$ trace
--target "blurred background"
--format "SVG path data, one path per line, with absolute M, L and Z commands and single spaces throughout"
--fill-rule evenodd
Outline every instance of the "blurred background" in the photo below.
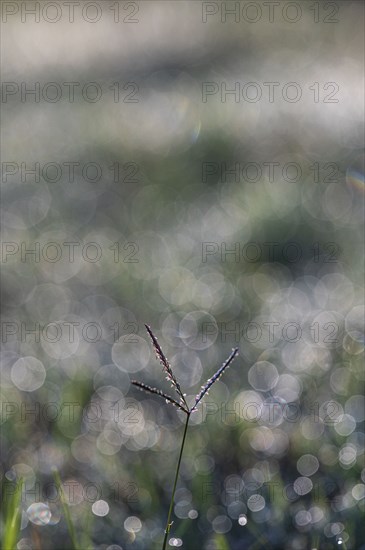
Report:
M 142 393 L 129 384 L 134 378 L 173 394 L 151 347 L 143 323 L 150 324 L 190 402 L 237 345 L 240 354 L 191 418 L 175 500 L 170 547 L 203 550 L 364 548 L 362 528 L 365 501 L 364 436 L 364 292 L 363 287 L 364 149 L 364 7 L 362 2 L 150 2 L 2 2 L 2 229 L 1 478 L 3 499 L 18 478 L 24 479 L 19 550 L 72 548 L 52 471 L 58 468 L 82 548 L 105 550 L 157 549 L 161 547 L 185 416 L 158 397 Z

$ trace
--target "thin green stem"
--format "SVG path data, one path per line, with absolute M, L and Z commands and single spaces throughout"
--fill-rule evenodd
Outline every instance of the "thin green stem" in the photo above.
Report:
M 174 504 L 174 499 L 180 467 L 186 436 L 190 415 L 191 412 L 187 413 L 187 417 L 182 441 L 179 458 L 177 466 L 174 484 L 173 489 L 167 521 L 165 531 L 165 535 L 163 543 L 162 550 L 165 550 L 166 548 L 167 541 L 170 530 L 172 523 L 170 522 L 173 508 Z

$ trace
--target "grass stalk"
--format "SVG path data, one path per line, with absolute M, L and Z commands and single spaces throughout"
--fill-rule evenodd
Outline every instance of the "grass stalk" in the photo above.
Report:
M 11 550 L 16 547 L 18 535 L 19 535 L 21 519 L 21 506 L 20 508 L 21 500 L 23 479 L 21 477 L 16 484 L 14 492 L 11 495 L 9 499 L 5 504 L 6 512 L 6 516 L 4 524 L 4 531 L 3 546 L 4 550 Z
M 233 349 L 230 355 L 223 364 L 207 382 L 202 386 L 200 391 L 196 397 L 193 405 L 189 407 L 179 383 L 173 372 L 170 364 L 165 356 L 157 339 L 148 325 L 145 325 L 148 333 L 151 338 L 156 355 L 162 366 L 167 379 L 179 397 L 179 402 L 159 389 L 138 381 L 134 380 L 130 382 L 140 390 L 164 398 L 166 402 L 182 410 L 186 415 L 186 421 L 175 477 L 166 526 L 162 550 L 166 550 L 166 546 L 172 523 L 171 517 L 174 504 L 174 500 L 181 462 L 188 426 L 190 415 L 196 411 L 199 404 L 208 393 L 213 384 L 222 376 L 223 372 L 227 369 L 238 354 L 238 348 Z
M 181 462 L 184 447 L 190 416 L 191 412 L 187 413 L 187 414 L 184 432 L 178 461 L 177 466 L 174 483 L 170 504 L 167 521 L 165 530 L 165 534 L 163 543 L 162 550 L 165 550 L 166 548 L 167 541 L 172 523 L 171 521 L 172 509 L 173 511 L 175 493 L 178 479 Z

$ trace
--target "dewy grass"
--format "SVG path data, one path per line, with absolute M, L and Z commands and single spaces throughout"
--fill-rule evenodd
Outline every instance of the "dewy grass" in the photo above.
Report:
M 197 410 L 197 406 L 203 398 L 208 392 L 212 385 L 218 380 L 225 370 L 232 362 L 238 353 L 238 348 L 235 348 L 227 359 L 211 378 L 202 387 L 194 402 L 193 406 L 189 408 L 187 403 L 185 397 L 177 380 L 173 373 L 172 369 L 150 327 L 145 325 L 148 332 L 151 338 L 156 355 L 163 367 L 167 379 L 175 390 L 179 399 L 178 401 L 156 388 L 151 387 L 141 382 L 135 381 L 131 381 L 136 387 L 143 391 L 154 394 L 164 398 L 166 402 L 171 404 L 183 411 L 186 415 L 186 421 L 175 476 L 167 520 L 162 550 L 165 550 L 169 533 L 172 525 L 171 518 L 174 502 L 175 493 L 177 484 L 183 451 L 187 432 L 190 415 Z

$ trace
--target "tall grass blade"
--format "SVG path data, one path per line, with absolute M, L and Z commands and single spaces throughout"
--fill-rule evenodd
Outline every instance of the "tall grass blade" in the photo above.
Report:
M 3 539 L 3 550 L 15 550 L 20 530 L 21 516 L 21 508 L 20 506 L 21 500 L 23 479 L 21 477 L 16 484 L 14 491 L 9 498 L 8 502 L 5 502 L 4 505 L 6 516 L 4 524 L 4 529 L 5 533 Z

